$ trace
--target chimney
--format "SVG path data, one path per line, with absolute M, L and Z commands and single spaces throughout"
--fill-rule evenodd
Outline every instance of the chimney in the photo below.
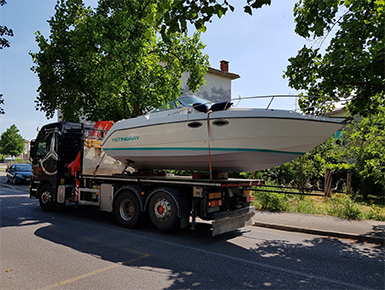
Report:
M 229 70 L 229 62 L 225 60 L 221 60 L 220 63 L 220 69 L 221 71 L 228 72 Z

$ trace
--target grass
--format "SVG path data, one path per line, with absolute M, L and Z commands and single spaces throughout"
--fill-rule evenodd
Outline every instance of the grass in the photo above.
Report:
M 350 219 L 367 219 L 385 221 L 385 208 L 384 199 L 381 199 L 374 196 L 371 196 L 364 202 L 360 196 L 354 197 L 349 196 L 349 195 L 338 193 L 333 194 L 331 198 L 319 196 L 308 196 L 289 194 L 283 194 L 267 192 L 260 192 L 256 191 L 253 205 L 258 209 L 274 211 L 280 211 L 321 215 L 327 215 Z

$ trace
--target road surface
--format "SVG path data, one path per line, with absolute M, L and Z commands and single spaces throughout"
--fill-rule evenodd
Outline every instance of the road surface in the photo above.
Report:
M 53 213 L 45 212 L 40 209 L 38 200 L 29 198 L 27 186 L 19 186 L 13 189 L 0 186 L 0 289 L 204 289 L 384 289 L 384 250 L 381 246 L 345 240 L 252 227 L 248 227 L 212 238 L 209 224 L 198 224 L 197 230 L 186 229 L 170 233 L 161 232 L 150 225 L 134 230 L 129 230 L 117 226 L 112 214 L 101 212 L 91 207 L 74 208 L 70 206 Z

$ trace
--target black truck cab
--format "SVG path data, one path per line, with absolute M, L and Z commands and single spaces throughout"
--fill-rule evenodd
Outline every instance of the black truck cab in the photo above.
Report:
M 36 139 L 31 141 L 30 161 L 32 162 L 32 180 L 30 186 L 30 196 L 38 198 L 41 204 L 48 201 L 56 201 L 57 189 L 59 184 L 75 184 L 74 178 L 68 174 L 68 170 L 67 165 L 73 161 L 81 150 L 83 137 L 86 128 L 91 130 L 92 126 L 79 123 L 67 122 L 57 122 L 44 126 L 37 135 Z M 46 202 L 52 206 L 52 202 Z

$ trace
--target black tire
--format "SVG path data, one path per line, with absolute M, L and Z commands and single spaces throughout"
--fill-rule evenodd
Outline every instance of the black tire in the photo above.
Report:
M 179 221 L 177 204 L 172 196 L 172 191 L 165 189 L 158 189 L 153 195 L 150 200 L 149 205 L 149 210 L 148 208 L 150 218 L 152 222 L 158 229 L 166 231 L 177 228 L 179 225 Z
M 12 180 L 12 184 L 15 185 L 17 184 L 17 181 L 15 177 L 13 177 Z
M 120 226 L 127 228 L 133 228 L 138 227 L 141 223 L 141 213 L 140 204 L 138 199 L 136 195 L 132 191 L 126 190 L 119 194 L 115 203 L 114 204 L 114 214 L 117 221 Z
M 50 212 L 55 210 L 56 202 L 53 195 L 53 190 L 51 185 L 49 184 L 44 184 L 40 190 L 39 195 L 39 199 L 40 207 L 45 211 L 46 211 Z

